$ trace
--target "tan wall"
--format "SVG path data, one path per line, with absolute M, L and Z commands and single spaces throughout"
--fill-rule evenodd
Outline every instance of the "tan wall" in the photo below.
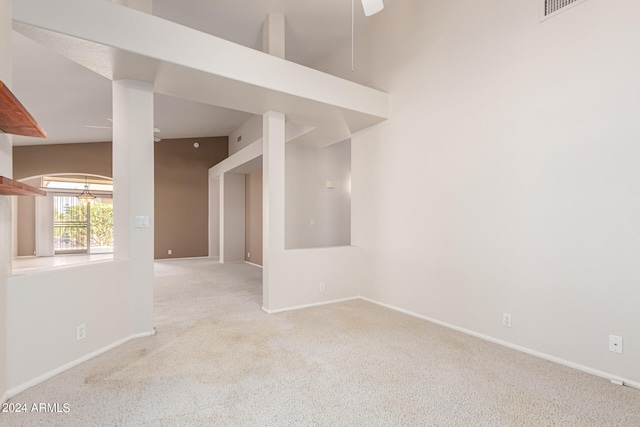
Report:
M 14 179 L 20 179 L 47 174 L 73 173 L 98 175 L 112 177 L 112 142 L 100 142 L 96 143 L 60 144 L 29 146 L 13 146 L 13 157 Z
M 262 183 L 262 169 L 247 175 L 245 180 L 246 216 L 245 249 L 246 247 L 245 260 L 255 264 L 262 265 L 263 261 L 263 247 L 262 196 L 263 192 Z
M 208 255 L 208 169 L 228 156 L 227 137 L 162 140 L 155 144 L 155 258 L 195 257 Z M 13 147 L 14 179 L 56 173 L 74 173 L 112 176 L 112 142 L 64 144 Z M 35 211 L 26 201 L 18 204 L 18 255 L 32 255 L 35 248 Z M 197 150 L 192 145 L 196 141 L 201 145 Z M 166 254 L 170 248 L 173 255 Z
M 165 140 L 155 144 L 155 259 L 208 256 L 208 169 L 228 156 L 228 137 L 216 137 L 214 138 L 196 138 Z M 192 144 L 197 141 L 200 145 L 197 150 Z M 173 251 L 171 255 L 167 254 L 169 250 Z

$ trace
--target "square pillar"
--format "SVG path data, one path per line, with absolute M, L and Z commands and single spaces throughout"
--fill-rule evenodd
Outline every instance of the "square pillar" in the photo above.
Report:
M 113 81 L 113 174 L 114 196 L 114 260 L 130 260 L 131 322 L 134 335 L 153 331 L 154 232 L 154 153 L 153 84 L 130 80 Z
M 263 23 L 263 52 L 284 59 L 285 57 L 285 18 L 284 14 L 278 13 L 269 13 L 269 14 Z
M 278 260 L 284 252 L 285 246 L 285 114 L 277 112 L 268 112 L 263 115 L 263 309 L 271 310 L 271 291 L 276 285 L 275 281 L 278 265 Z

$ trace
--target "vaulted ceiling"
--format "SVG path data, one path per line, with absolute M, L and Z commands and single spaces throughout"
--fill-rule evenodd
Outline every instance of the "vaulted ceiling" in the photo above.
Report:
M 334 46 L 348 42 L 351 35 L 351 0 L 180 0 L 154 0 L 154 15 L 225 39 L 260 51 L 262 43 L 262 22 L 269 12 L 283 13 L 286 17 L 286 56 L 288 60 L 311 67 L 331 53 Z M 111 111 L 111 82 L 57 54 L 14 31 L 13 91 L 48 133 L 47 140 L 23 137 L 14 137 L 14 145 L 107 141 L 111 139 L 110 123 Z M 162 130 L 160 135 L 163 139 L 226 135 L 250 117 L 245 113 L 156 94 L 155 105 L 155 125 Z M 355 1 L 356 30 L 373 18 L 364 18 L 360 2 Z

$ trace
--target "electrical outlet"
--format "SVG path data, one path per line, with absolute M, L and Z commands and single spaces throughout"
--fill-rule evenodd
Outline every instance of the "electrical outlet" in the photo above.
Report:
M 511 328 L 512 324 L 512 322 L 511 315 L 507 313 L 503 313 L 503 318 L 502 322 L 503 326 L 510 328 Z
M 612 352 L 623 354 L 623 338 L 619 336 L 611 335 L 609 337 L 609 350 Z
M 247 258 L 250 258 L 250 252 L 247 252 Z
M 78 325 L 76 331 L 76 338 L 78 341 L 84 339 L 86 336 L 86 329 L 85 324 L 80 324 L 82 325 Z
M 323 292 L 325 292 L 325 283 L 320 283 L 319 287 L 319 291 L 322 293 Z
M 309 225 L 311 226 L 315 226 L 315 219 L 311 218 L 309 221 Z
M 172 255 L 172 251 L 170 248 L 168 251 L 168 255 Z

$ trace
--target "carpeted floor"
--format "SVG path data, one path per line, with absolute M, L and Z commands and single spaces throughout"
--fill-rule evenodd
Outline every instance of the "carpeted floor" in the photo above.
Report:
M 69 413 L 0 414 L 0 426 L 182 426 L 197 425 L 244 426 L 399 426 L 640 426 L 640 391 L 613 385 L 607 381 L 361 301 L 354 301 L 268 316 L 261 309 L 261 269 L 245 264 L 220 265 L 208 260 L 156 262 L 155 311 L 156 336 L 130 342 L 13 397 L 10 402 L 68 403 Z

